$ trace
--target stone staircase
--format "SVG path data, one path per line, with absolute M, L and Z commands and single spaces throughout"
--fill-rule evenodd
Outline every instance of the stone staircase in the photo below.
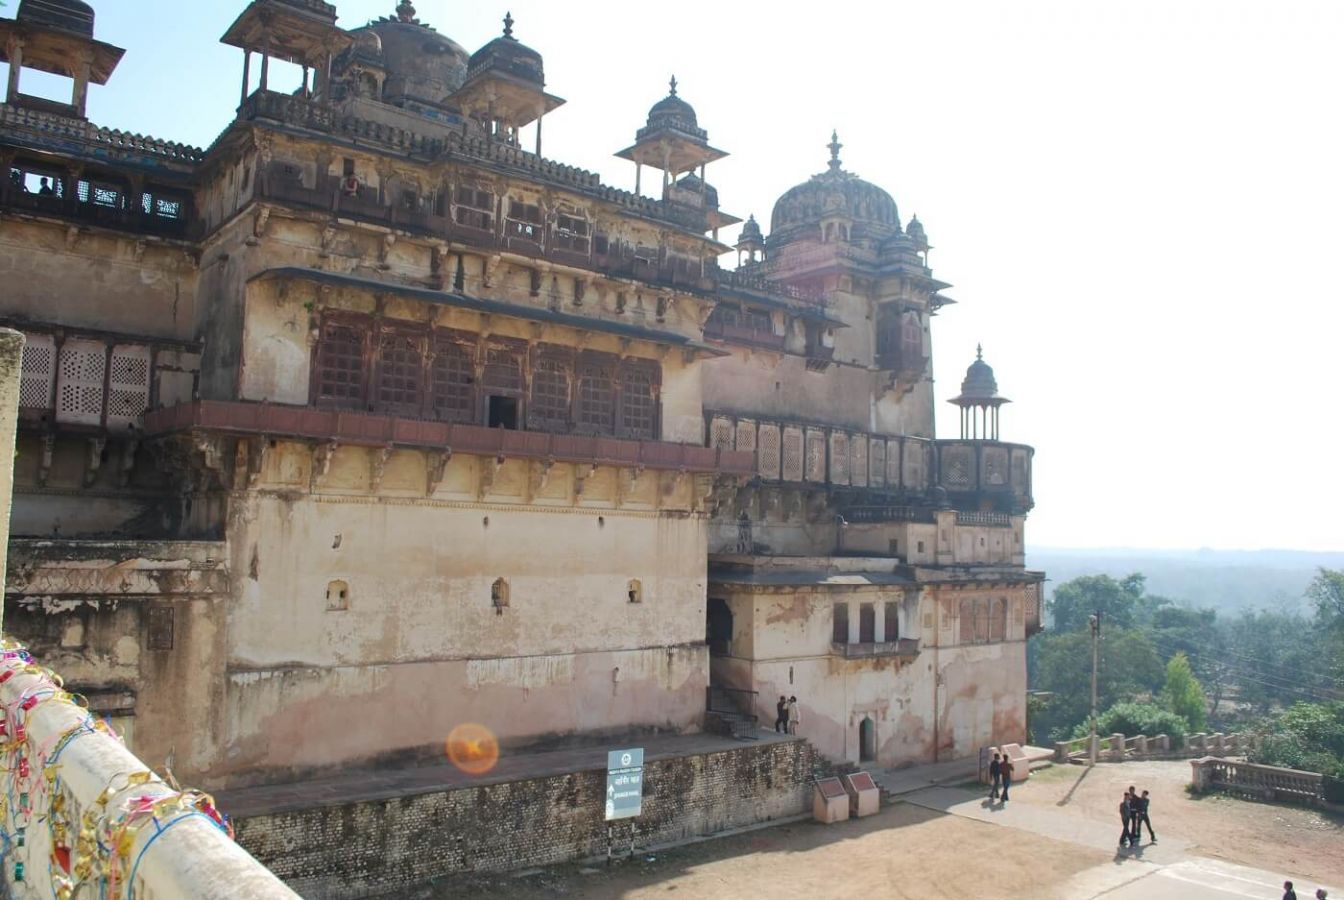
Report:
M 720 734 L 740 740 L 757 740 L 758 723 L 754 717 L 732 712 L 720 710 L 708 710 L 706 714 L 706 730 L 711 733 Z

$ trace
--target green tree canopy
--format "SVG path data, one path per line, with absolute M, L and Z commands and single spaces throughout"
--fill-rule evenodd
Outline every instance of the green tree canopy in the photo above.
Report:
M 1033 723 L 1033 734 L 1043 740 L 1058 740 L 1068 736 L 1077 724 L 1087 722 L 1090 716 L 1091 696 L 1092 641 L 1089 631 L 1060 634 L 1044 634 L 1033 638 L 1034 647 L 1029 655 L 1029 683 L 1034 690 L 1049 691 L 1053 695 Z M 1161 660 L 1151 641 L 1142 631 L 1103 631 L 1098 665 L 1098 710 L 1104 710 L 1122 700 L 1156 692 L 1163 683 L 1164 671 Z
M 1098 734 L 1104 736 L 1117 733 L 1130 737 L 1140 735 L 1151 737 L 1164 734 L 1174 739 L 1183 738 L 1188 732 L 1188 726 L 1185 719 L 1169 710 L 1155 704 L 1130 701 L 1124 701 L 1113 705 L 1098 717 Z M 1086 737 L 1090 727 L 1084 722 L 1075 728 L 1073 737 Z
M 1098 611 L 1102 614 L 1102 628 L 1127 629 L 1150 621 L 1155 612 L 1170 604 L 1167 599 L 1146 594 L 1144 575 L 1135 573 L 1118 580 L 1106 575 L 1085 576 L 1073 579 L 1058 586 L 1046 605 L 1052 618 L 1050 627 L 1059 632 L 1089 631 L 1089 616 Z
M 1201 685 L 1195 677 L 1188 659 L 1183 652 L 1178 652 L 1169 661 L 1166 667 L 1166 680 L 1162 692 L 1162 701 L 1164 706 L 1184 720 L 1192 732 L 1203 732 L 1206 726 L 1208 709 L 1206 697 Z

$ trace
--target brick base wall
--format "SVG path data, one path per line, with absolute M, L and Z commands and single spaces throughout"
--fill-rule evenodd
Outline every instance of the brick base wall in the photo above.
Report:
M 308 900 L 341 900 L 395 892 L 437 876 L 464 871 L 506 871 L 606 854 L 608 825 L 604 820 L 605 772 L 598 770 L 360 803 L 257 816 L 235 822 L 238 842 Z M 646 767 L 643 813 L 634 823 L 637 847 L 673 842 L 806 812 L 814 751 L 805 741 L 744 746 L 722 752 L 649 761 Z M 631 820 L 613 823 L 617 849 L 629 847 Z

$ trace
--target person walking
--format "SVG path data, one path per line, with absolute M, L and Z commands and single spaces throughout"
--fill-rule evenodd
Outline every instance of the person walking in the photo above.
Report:
M 1119 812 L 1122 823 L 1122 830 L 1119 842 L 1119 847 L 1124 848 L 1131 845 L 1132 837 L 1131 814 L 1131 794 L 1127 792 L 1122 796 L 1122 800 L 1119 806 Z
M 1000 769 L 1001 784 L 1002 788 L 1001 800 L 1006 803 L 1009 798 L 1009 789 L 1011 784 L 1013 772 L 1013 764 L 1006 754 L 1001 758 Z
M 1138 820 L 1139 812 L 1139 796 L 1135 786 L 1131 785 L 1128 789 L 1130 822 L 1131 842 L 1131 846 L 1138 846 L 1140 837 Z
M 777 717 L 775 723 L 775 729 L 776 733 L 786 733 L 788 729 L 788 706 L 786 696 L 780 695 L 777 705 Z
M 1000 754 L 996 751 L 989 766 L 989 773 L 991 781 L 991 791 L 989 797 L 991 801 L 998 799 L 1000 790 L 1001 774 L 1001 769 Z
M 1155 835 L 1149 817 L 1149 812 L 1150 799 L 1148 790 L 1144 790 L 1138 800 L 1134 829 L 1134 837 L 1138 840 L 1141 836 L 1142 826 L 1146 826 L 1150 837 L 1150 843 L 1156 843 Z
M 796 696 L 790 696 L 787 705 L 787 712 L 788 734 L 796 734 L 800 721 L 800 715 Z
M 1297 900 L 1297 896 L 1293 888 L 1293 882 L 1289 881 L 1284 881 L 1284 892 L 1282 900 Z

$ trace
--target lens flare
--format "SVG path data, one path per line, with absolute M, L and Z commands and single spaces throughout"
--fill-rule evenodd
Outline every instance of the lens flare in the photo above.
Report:
M 486 726 L 474 723 L 464 723 L 455 727 L 450 733 L 446 742 L 447 755 L 452 763 L 463 772 L 473 775 L 482 775 L 490 772 L 498 762 L 499 754 L 498 740 Z

